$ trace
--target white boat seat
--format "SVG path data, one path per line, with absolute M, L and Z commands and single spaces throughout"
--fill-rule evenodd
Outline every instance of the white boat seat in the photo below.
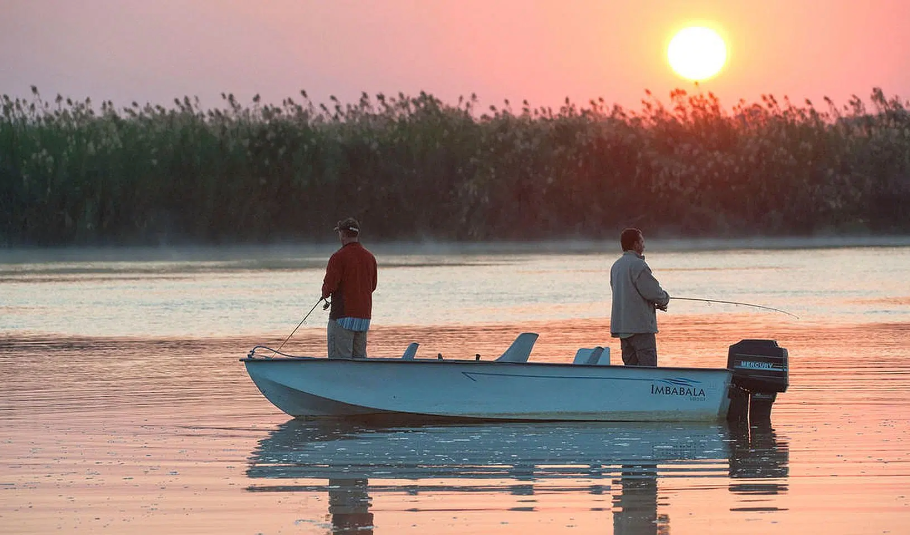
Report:
M 610 365 L 610 348 L 598 346 L 594 348 L 580 348 L 577 352 L 573 361 L 573 364 L 597 365 Z
M 527 362 L 533 346 L 540 335 L 536 333 L 521 333 L 505 352 L 495 360 L 499 362 L 511 362 L 522 363 Z
M 410 343 L 402 355 L 402 359 L 407 360 L 414 360 L 419 344 L 415 342 L 414 343 Z

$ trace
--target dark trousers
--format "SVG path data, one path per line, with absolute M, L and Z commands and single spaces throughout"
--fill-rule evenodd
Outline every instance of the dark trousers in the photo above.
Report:
M 622 358 L 625 365 L 646 366 L 657 366 L 657 359 L 656 338 L 654 333 L 642 333 L 635 334 L 630 337 L 621 339 L 621 346 Z

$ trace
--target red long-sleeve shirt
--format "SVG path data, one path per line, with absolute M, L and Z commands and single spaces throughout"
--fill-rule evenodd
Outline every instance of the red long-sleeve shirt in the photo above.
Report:
M 358 242 L 352 242 L 343 246 L 330 257 L 326 270 L 322 291 L 322 298 L 331 297 L 330 319 L 336 319 L 347 317 L 371 319 L 372 293 L 377 287 L 377 263 L 375 257 Z

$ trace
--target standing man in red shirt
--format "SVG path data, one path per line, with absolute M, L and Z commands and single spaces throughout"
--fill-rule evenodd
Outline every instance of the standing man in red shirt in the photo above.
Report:
M 328 358 L 366 358 L 367 334 L 370 324 L 372 304 L 372 293 L 377 287 L 377 263 L 375 257 L 359 243 L 360 226 L 356 219 L 350 217 L 338 222 L 335 228 L 342 245 L 329 259 L 322 289 L 322 299 L 332 298 L 327 330 Z

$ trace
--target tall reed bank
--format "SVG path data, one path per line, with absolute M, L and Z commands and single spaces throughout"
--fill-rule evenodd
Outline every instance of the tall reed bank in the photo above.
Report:
M 61 96 L 47 102 L 34 87 L 30 100 L 2 96 L 0 124 L 0 246 L 195 243 L 241 243 L 325 239 L 327 225 L 348 214 L 361 218 L 372 240 L 522 240 L 611 237 L 623 226 L 636 225 L 662 236 L 721 236 L 910 233 L 910 220 L 900 208 L 910 204 L 910 115 L 908 102 L 873 89 L 868 105 L 857 96 L 844 106 L 826 99 L 823 109 L 766 96 L 756 103 L 740 102 L 727 111 L 714 95 L 675 90 L 666 103 L 647 92 L 639 112 L 593 100 L 583 107 L 567 100 L 559 109 L 505 104 L 481 109 L 475 95 L 451 105 L 431 95 L 363 96 L 356 104 L 312 102 L 304 92 L 275 106 L 255 99 L 247 106 L 226 94 L 220 107 L 204 110 L 198 99 L 176 99 L 172 107 L 148 104 L 117 108 L 110 102 L 75 101 Z

